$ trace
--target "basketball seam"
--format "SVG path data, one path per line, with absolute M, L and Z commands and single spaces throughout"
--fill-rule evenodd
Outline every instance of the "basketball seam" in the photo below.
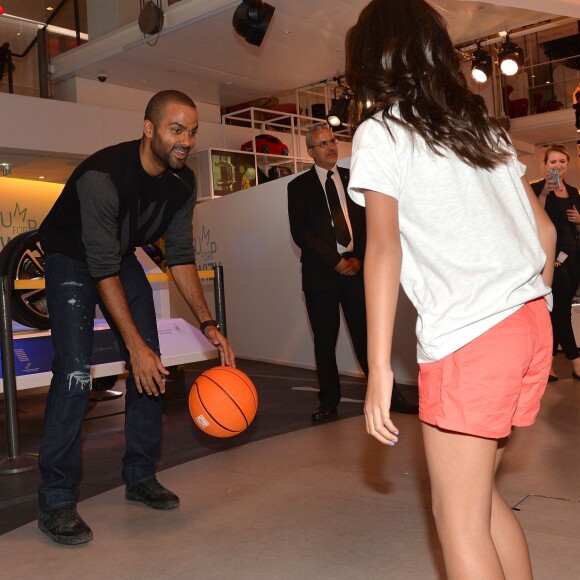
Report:
M 204 402 L 199 388 L 196 381 L 193 386 L 196 387 L 197 395 L 199 399 L 200 404 L 208 415 L 212 420 L 216 424 L 223 429 L 231 433 L 239 433 L 242 431 L 235 430 L 227 427 L 220 422 L 211 412 L 206 406 Z M 240 410 L 241 411 L 247 426 L 247 420 L 244 413 Z M 206 376 L 205 379 L 210 378 Z
M 215 384 L 232 402 L 236 406 L 240 412 L 246 423 L 246 427 L 250 426 L 248 420 L 244 411 L 236 401 L 222 386 L 209 376 L 205 375 L 205 378 L 209 380 Z M 201 400 L 201 394 L 200 396 L 200 402 Z M 237 432 L 236 430 L 231 432 Z M 247 383 L 243 382 L 247 385 Z M 198 393 L 199 395 L 199 388 Z
M 257 407 L 258 402 L 256 397 L 254 393 L 255 393 L 256 389 L 255 390 L 255 385 L 249 383 L 244 377 L 237 373 L 233 370 L 227 367 L 220 367 L 220 371 L 228 372 L 241 379 L 248 388 L 254 400 L 255 407 Z

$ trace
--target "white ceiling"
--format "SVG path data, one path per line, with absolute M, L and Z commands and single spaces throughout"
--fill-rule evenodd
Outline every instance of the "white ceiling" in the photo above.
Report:
M 274 16 L 261 47 L 250 45 L 234 32 L 231 16 L 241 0 L 183 0 L 167 9 L 164 26 L 159 38 L 143 36 L 135 22 L 121 30 L 98 38 L 87 45 L 53 59 L 53 82 L 75 75 L 94 80 L 102 70 L 108 74 L 109 82 L 129 87 L 155 91 L 170 87 L 179 88 L 197 100 L 227 106 L 315 83 L 342 73 L 344 69 L 344 38 L 368 0 L 268 0 L 275 8 Z M 456 43 L 494 34 L 499 31 L 544 21 L 555 16 L 539 9 L 517 9 L 487 3 L 456 0 L 431 0 L 448 21 L 451 36 Z
M 268 0 L 275 8 L 274 16 L 261 47 L 250 46 L 234 32 L 231 15 L 242 0 L 183 0 L 165 8 L 165 22 L 159 37 L 144 37 L 137 25 L 139 2 L 132 0 L 135 7 L 134 20 L 123 26 L 51 60 L 52 80 L 57 83 L 75 76 L 94 79 L 102 72 L 107 72 L 109 83 L 153 92 L 171 87 L 181 90 L 196 100 L 226 107 L 322 81 L 342 73 L 344 66 L 344 39 L 346 31 L 356 22 L 357 16 L 369 0 Z M 448 20 L 450 34 L 455 43 L 461 43 L 562 16 L 580 17 L 580 0 L 552 0 L 549 4 L 542 0 L 497 0 L 493 3 L 462 0 L 429 0 Z M 0 0 L 6 13 L 41 20 L 45 20 L 47 0 Z M 4 18 L 0 18 L 0 34 L 14 46 L 23 40 L 5 38 L 12 33 Z M 542 141 L 552 140 L 544 131 Z M 39 174 L 31 167 L 34 178 Z M 70 165 L 63 170 L 70 172 Z

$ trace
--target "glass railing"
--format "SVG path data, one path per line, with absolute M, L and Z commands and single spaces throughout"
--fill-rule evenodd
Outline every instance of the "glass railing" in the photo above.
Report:
M 580 55 L 559 60 L 524 67 L 519 73 L 511 77 L 501 76 L 504 109 L 510 118 L 514 118 L 571 108 L 574 102 L 574 94 L 580 90 Z
M 40 86 L 41 61 L 47 66 L 52 58 L 74 48 L 88 40 L 85 2 L 74 2 L 70 0 L 62 0 L 44 20 L 37 20 L 17 14 L 4 13 L 0 17 L 0 32 L 1 46 L 8 42 L 9 55 L 5 58 L 2 77 L 0 81 L 0 92 L 32 96 L 43 96 Z M 39 41 L 44 42 L 39 50 Z M 2 61 L 0 61 L 0 69 L 2 69 Z

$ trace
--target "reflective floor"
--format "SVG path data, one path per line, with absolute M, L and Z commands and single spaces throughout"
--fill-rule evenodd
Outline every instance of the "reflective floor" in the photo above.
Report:
M 260 394 L 260 409 L 255 424 L 237 440 L 216 440 L 199 433 L 187 412 L 184 392 L 203 367 L 195 364 L 174 376 L 174 397 L 168 401 L 164 426 L 164 456 L 158 479 L 181 496 L 181 507 L 169 512 L 159 512 L 126 501 L 118 472 L 122 448 L 122 410 L 120 399 L 91 406 L 84 435 L 85 463 L 79 510 L 94 532 L 94 541 L 82 546 L 64 547 L 52 543 L 36 528 L 34 491 L 39 473 L 0 476 L 0 558 L 2 577 L 60 579 L 75 578 L 156 579 L 160 578 L 288 580 L 303 579 L 419 580 L 444 578 L 440 550 L 430 511 L 429 486 L 417 416 L 395 415 L 401 438 L 395 448 L 385 448 L 365 434 L 362 413 L 363 381 L 344 376 L 344 398 L 338 420 L 314 427 L 308 418 L 316 405 L 316 377 L 311 371 L 240 360 L 240 365 L 254 381 Z M 501 472 L 500 487 L 521 521 L 530 544 L 536 580 L 580 579 L 580 381 L 572 380 L 570 364 L 558 355 L 556 368 L 561 380 L 549 384 L 538 421 L 533 427 L 514 431 Z M 31 451 L 42 423 L 36 418 L 41 404 L 21 397 L 18 408 L 26 409 L 21 424 L 26 450 Z M 406 394 L 412 399 L 415 391 L 409 386 Z

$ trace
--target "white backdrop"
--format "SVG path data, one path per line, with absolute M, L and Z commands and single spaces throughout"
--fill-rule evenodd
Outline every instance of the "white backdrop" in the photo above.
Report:
M 202 203 L 196 209 L 194 224 L 198 267 L 202 269 L 216 262 L 224 266 L 225 296 L 228 336 L 236 353 L 240 357 L 315 369 L 312 337 L 302 294 L 299 252 L 290 235 L 287 210 L 287 182 L 296 176 L 290 176 L 208 202 Z M 416 318 L 413 308 L 403 294 L 399 305 L 393 366 L 398 380 L 403 383 L 416 384 L 417 373 L 414 329 Z M 339 370 L 346 374 L 360 374 L 343 320 L 337 347 Z M 172 294 L 172 316 L 187 317 L 182 303 Z M 207 284 L 208 303 L 213 304 L 213 286 Z

